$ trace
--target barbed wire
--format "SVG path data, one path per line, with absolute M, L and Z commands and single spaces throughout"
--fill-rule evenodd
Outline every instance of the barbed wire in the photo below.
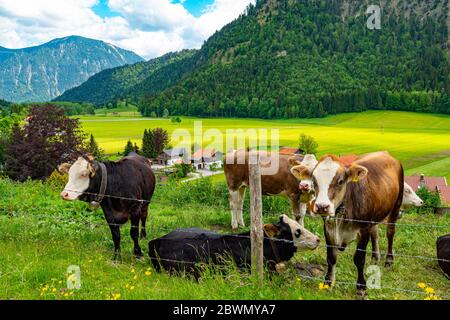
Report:
M 439 228 L 450 229 L 450 225 L 439 225 L 421 224 L 395 223 L 391 223 L 384 221 L 379 222 L 367 220 L 356 219 L 337 217 L 338 216 L 332 217 L 330 216 L 326 219 L 334 220 L 338 220 L 350 222 L 363 223 L 378 225 L 379 224 L 384 225 L 407 226 L 412 227 L 435 228 Z M 135 198 L 121 197 L 123 196 L 106 195 L 105 193 L 104 197 L 122 200 L 131 201 L 135 201 L 143 203 L 152 203 L 152 200 L 139 199 Z M 211 205 L 206 206 L 189 204 L 189 206 L 200 208 L 206 208 L 210 209 L 217 208 L 221 210 L 228 210 L 222 207 Z M 66 189 L 64 190 L 82 195 L 101 196 L 96 193 L 75 191 L 75 190 Z M 158 204 L 162 204 L 167 205 L 174 206 L 175 204 L 168 202 L 158 202 Z M 270 212 L 271 215 L 286 214 L 286 212 Z
M 366 223 L 392 225 L 410 227 L 433 228 L 450 228 L 450 226 L 423 224 L 401 223 L 376 222 L 356 219 L 352 219 L 341 217 L 330 217 L 327 219 L 361 223 Z M 92 226 L 103 227 L 107 225 L 112 226 L 123 226 L 123 224 L 105 223 L 96 222 L 87 220 L 84 216 L 79 216 L 76 220 L 75 218 L 69 219 L 61 217 L 49 215 L 40 215 L 30 214 L 29 216 L 40 218 L 49 218 L 65 222 L 80 223 L 80 221 Z M 406 258 L 442 262 L 448 263 L 450 260 L 420 255 L 415 255 L 400 253 L 395 253 L 394 256 Z M 151 200 L 133 198 L 110 195 L 104 195 L 104 197 L 114 199 L 144 203 L 151 203 Z M 399 288 L 382 287 L 382 289 L 395 290 L 395 291 L 420 294 L 427 294 L 422 291 Z M 198 263 L 187 261 L 156 258 L 162 261 L 194 265 Z M 151 224 L 150 228 L 153 233 L 170 232 L 175 231 L 172 229 L 159 227 L 155 230 Z M 300 277 L 308 280 L 324 282 L 322 278 L 305 276 L 306 275 L 297 275 Z M 97 193 L 83 192 L 65 189 L 65 191 L 94 196 L 100 196 Z M 222 234 L 230 237 L 250 239 L 250 235 L 226 234 Z M 186 204 L 185 206 L 196 208 L 203 208 L 214 209 L 215 206 L 194 205 Z M 296 245 L 294 241 L 285 239 L 270 239 L 275 242 L 282 242 Z M 332 248 L 341 249 L 341 246 L 325 244 L 319 244 L 318 247 L 327 248 Z M 336 281 L 335 283 L 339 285 L 354 286 L 355 282 Z M 176 204 L 168 202 L 163 202 L 159 201 L 158 204 L 163 204 L 171 206 L 176 206 Z M 198 233 L 185 229 L 177 229 L 177 231 L 189 233 Z M 372 250 L 360 249 L 356 248 L 355 251 L 368 252 Z M 448 300 L 450 297 L 447 296 L 435 295 Z M 298 245 L 307 244 L 307 242 L 297 242 Z M 142 228 L 138 226 L 130 226 L 130 228 Z M 228 210 L 222 207 L 216 207 L 222 210 Z M 386 254 L 386 252 L 380 252 L 380 254 Z M 281 212 L 278 214 L 285 214 L 285 212 Z M 28 216 L 22 213 L 21 216 Z M 352 252 L 348 250 L 347 252 Z
M 213 265 L 204 261 L 198 262 L 189 261 L 172 259 L 157 257 L 149 257 L 150 260 L 163 261 L 167 262 L 200 267 L 203 266 L 220 266 L 225 267 L 219 263 L 220 264 Z M 394 287 L 389 287 L 381 285 L 379 288 L 371 289 L 374 290 L 387 290 L 400 292 L 407 293 L 425 295 L 429 295 L 427 292 L 413 289 L 398 288 Z M 325 281 L 324 277 L 314 277 L 305 275 L 300 273 L 296 273 L 296 276 L 303 279 L 317 282 L 324 283 Z M 334 285 L 339 286 L 355 287 L 359 283 L 350 281 L 335 280 L 333 283 Z M 136 258 L 134 254 L 120 252 L 120 257 Z M 434 296 L 443 299 L 450 299 L 450 296 L 439 294 L 433 293 Z M 186 274 L 190 273 L 186 270 L 184 270 Z M 228 262 L 232 263 L 231 257 Z M 222 261 L 226 262 L 227 258 Z M 181 273 L 178 269 L 176 272 Z M 271 260 L 265 260 L 268 262 Z M 169 269 L 164 271 L 170 271 Z M 164 269 L 162 265 L 162 269 Z M 201 269 L 198 270 L 201 271 Z
M 450 262 L 450 260 L 446 259 L 439 258 L 420 255 L 415 255 L 400 253 L 394 253 L 394 256 L 406 258 L 425 260 L 431 261 Z M 155 230 L 150 224 L 150 228 L 153 234 L 156 230 L 159 233 L 169 233 L 174 231 L 191 234 L 197 234 L 197 232 L 179 228 L 175 229 L 157 227 L 159 228 Z M 61 222 L 67 222 L 78 223 L 81 221 L 78 219 L 70 219 L 52 216 L 50 215 L 39 215 L 33 214 L 29 216 L 37 218 L 42 218 L 46 219 L 49 218 L 54 219 Z M 82 218 L 82 222 L 89 224 L 91 226 L 101 227 L 112 226 L 122 227 L 125 224 L 119 224 L 106 222 L 96 222 L 88 221 Z M 308 243 L 304 241 L 298 241 L 296 242 L 292 240 L 284 239 L 271 238 L 271 241 L 278 243 L 284 243 L 294 245 L 307 245 Z M 234 234 L 224 234 L 218 233 L 221 235 L 234 238 L 241 239 L 247 239 L 251 238 L 250 235 Z M 317 247 L 327 248 L 342 249 L 342 246 L 325 244 L 319 243 Z M 370 249 L 363 249 L 355 248 L 355 251 L 370 253 L 373 251 Z M 141 229 L 141 226 L 134 226 L 130 225 L 130 229 Z M 378 252 L 382 255 L 387 254 L 386 250 Z M 212 231 L 204 230 L 207 232 L 211 232 Z

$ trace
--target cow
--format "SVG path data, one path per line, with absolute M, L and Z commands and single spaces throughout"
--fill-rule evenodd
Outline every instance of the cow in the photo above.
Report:
M 294 217 L 303 227 L 304 219 L 307 209 L 307 204 L 310 200 L 313 193 L 311 186 L 312 182 L 305 179 L 299 187 L 299 183 L 290 173 L 291 164 L 289 160 L 291 156 L 259 151 L 260 152 L 252 151 L 254 154 L 258 154 L 261 160 L 261 183 L 263 195 L 275 195 L 286 196 L 290 201 Z M 249 185 L 249 151 L 239 150 L 227 154 L 224 169 L 230 196 L 230 203 L 232 219 L 232 229 L 236 230 L 239 227 L 245 227 L 242 213 L 245 190 Z M 317 161 L 314 155 L 305 155 L 298 158 L 304 166 L 313 169 Z M 273 173 L 264 174 L 264 169 L 273 165 L 272 156 L 278 157 L 278 169 Z
M 409 186 L 405 181 L 404 186 L 403 199 L 400 211 L 399 218 L 402 216 L 404 211 L 412 207 L 419 207 L 423 206 L 424 202 L 414 191 L 410 185 Z M 376 224 L 372 229 L 371 233 L 372 251 L 372 259 L 375 261 L 379 261 L 381 257 L 378 240 L 378 227 Z
M 404 176 L 402 164 L 386 152 L 377 152 L 362 156 L 346 167 L 335 155 L 327 155 L 323 157 L 312 171 L 302 165 L 291 168 L 292 173 L 299 179 L 306 177 L 312 179 L 316 197 L 311 203 L 311 216 L 322 216 L 324 221 L 324 231 L 327 247 L 327 256 L 328 270 L 325 280 L 330 286 L 334 285 L 337 256 L 337 250 L 345 250 L 346 246 L 357 238 L 357 249 L 354 255 L 354 262 L 358 270 L 357 291 L 357 296 L 362 299 L 367 298 L 366 281 L 364 275 L 364 269 L 367 245 L 373 232 L 373 227 L 388 218 L 387 232 L 388 244 L 388 250 L 386 258 L 386 266 L 390 266 L 393 262 L 393 241 L 395 233 L 395 224 L 398 218 L 403 199 L 404 187 Z
M 62 164 L 59 168 L 60 173 L 68 173 L 68 181 L 64 189 L 61 193 L 61 198 L 66 201 L 79 200 L 101 206 L 111 231 L 115 249 L 114 260 L 120 257 L 120 226 L 131 220 L 130 234 L 134 244 L 134 254 L 138 259 L 143 256 L 139 243 L 139 223 L 141 223 L 141 238 L 146 238 L 146 222 L 149 204 L 155 189 L 155 177 L 148 159 L 133 153 L 117 162 L 98 162 L 89 156 L 81 156 L 72 164 Z
M 439 265 L 446 276 L 450 279 L 450 234 L 448 234 L 437 239 L 436 245 L 437 249 L 437 256 Z
M 185 272 L 198 278 L 202 264 L 222 265 L 231 259 L 240 270 L 247 269 L 251 266 L 251 246 L 250 233 L 234 234 L 220 234 L 195 228 L 189 229 L 180 229 L 172 232 L 162 237 L 149 242 L 149 256 L 156 270 L 164 269 L 170 273 Z M 282 214 L 278 223 L 264 225 L 264 232 L 263 253 L 265 263 L 271 270 L 275 270 L 277 265 L 290 260 L 298 250 L 315 250 L 320 242 L 319 238 L 295 221 Z

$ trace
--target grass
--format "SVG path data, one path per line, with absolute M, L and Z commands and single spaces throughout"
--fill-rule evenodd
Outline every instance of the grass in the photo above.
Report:
M 89 133 L 93 133 L 100 145 L 109 153 L 115 153 L 122 151 L 129 138 L 140 145 L 144 129 L 159 127 L 165 128 L 171 134 L 178 129 L 186 130 L 193 135 L 194 122 L 201 121 L 204 131 L 211 129 L 216 129 L 223 133 L 228 129 L 280 129 L 280 144 L 287 146 L 297 146 L 300 133 L 305 133 L 316 138 L 319 144 L 319 155 L 328 153 L 341 154 L 355 153 L 359 154 L 382 150 L 387 150 L 404 163 L 406 169 L 414 169 L 445 158 L 450 159 L 450 116 L 388 111 L 368 111 L 370 112 L 343 114 L 320 119 L 259 120 L 255 119 L 210 119 L 182 118 L 182 124 L 171 123 L 170 119 L 151 119 L 124 115 L 111 117 L 93 116 L 86 116 L 80 117 L 84 130 Z M 203 144 L 205 148 L 213 139 L 204 138 Z M 177 143 L 177 139 L 172 139 L 173 146 Z M 223 150 L 228 150 L 229 146 L 223 146 Z M 225 136 L 223 140 L 219 139 L 219 144 L 225 141 Z
M 318 286 L 322 278 L 310 280 L 300 278 L 293 264 L 297 263 L 326 265 L 325 247 L 318 250 L 298 253 L 284 275 L 266 275 L 264 288 L 258 288 L 252 277 L 245 273 L 239 273 L 231 267 L 224 276 L 207 272 L 198 282 L 183 276 L 173 277 L 154 271 L 148 258 L 136 260 L 131 256 L 132 248 L 128 224 L 122 228 L 122 262 L 112 262 L 112 239 L 100 211 L 92 212 L 82 202 L 62 202 L 58 196 L 60 189 L 38 182 L 14 183 L 7 180 L 0 180 L 0 290 L 0 299 L 209 299 L 354 299 L 356 271 L 352 261 L 355 243 L 338 256 L 337 280 L 348 284 L 340 284 L 332 290 L 320 290 Z M 195 226 L 225 232 L 231 232 L 229 228 L 230 218 L 227 203 L 227 193 L 224 183 L 205 179 L 196 182 L 177 185 L 158 186 L 150 211 L 148 226 L 149 237 L 154 238 L 177 228 Z M 435 261 L 398 256 L 393 267 L 389 269 L 380 266 L 382 273 L 382 290 L 369 290 L 370 299 L 423 299 L 425 295 L 415 292 L 400 291 L 394 289 L 417 290 L 417 282 L 423 282 L 436 290 L 437 294 L 450 296 L 450 285 L 439 269 Z M 442 228 L 426 228 L 410 226 L 399 226 L 395 242 L 396 253 L 406 255 L 435 256 L 435 239 L 448 230 L 450 216 L 419 215 L 405 215 L 401 222 L 405 224 L 427 224 L 438 225 Z M 268 212 L 288 212 L 287 202 L 280 198 L 266 198 L 264 204 L 266 210 L 264 219 L 266 223 L 277 220 L 278 214 Z M 81 267 L 81 290 L 66 290 L 67 268 L 72 265 Z M 322 221 L 310 218 L 305 221 L 308 228 L 322 237 Z M 383 234 L 380 238 L 382 251 L 387 247 Z M 147 253 L 147 241 L 141 241 L 142 248 Z M 248 212 L 245 217 L 248 224 Z

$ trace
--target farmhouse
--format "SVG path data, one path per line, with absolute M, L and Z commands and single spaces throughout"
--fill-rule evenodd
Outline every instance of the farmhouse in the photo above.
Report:
M 191 160 L 192 165 L 196 170 L 205 169 L 209 169 L 213 166 L 220 167 L 223 165 L 223 153 L 214 149 L 199 149 L 192 155 Z
M 164 150 L 164 152 L 158 156 L 156 160 L 157 164 L 164 165 L 173 166 L 174 164 L 181 163 L 186 160 L 187 152 L 185 148 L 173 148 L 175 149 L 170 149 Z
M 450 186 L 448 186 L 447 181 L 445 177 L 430 177 L 423 175 L 406 176 L 404 181 L 412 187 L 415 192 L 420 188 L 424 187 L 433 192 L 438 192 L 441 198 L 441 202 L 445 205 L 450 205 Z

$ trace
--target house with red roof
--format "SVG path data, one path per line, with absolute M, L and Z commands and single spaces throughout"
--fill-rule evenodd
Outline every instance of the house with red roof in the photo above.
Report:
M 445 177 L 436 177 L 421 175 L 415 175 L 413 176 L 405 176 L 405 182 L 408 184 L 416 191 L 420 188 L 425 187 L 431 192 L 438 192 L 440 195 L 442 204 L 446 205 L 450 205 L 450 186 L 448 186 L 447 181 Z

